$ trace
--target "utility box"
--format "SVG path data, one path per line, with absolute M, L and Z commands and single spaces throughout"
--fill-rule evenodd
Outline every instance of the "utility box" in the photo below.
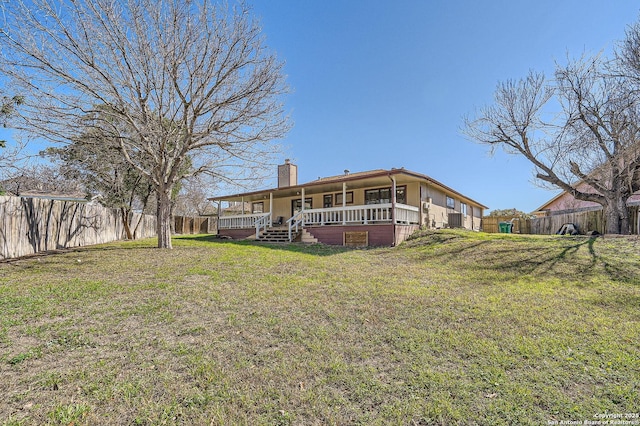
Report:
M 448 216 L 448 224 L 450 228 L 462 228 L 463 226 L 463 217 L 462 213 L 449 213 Z

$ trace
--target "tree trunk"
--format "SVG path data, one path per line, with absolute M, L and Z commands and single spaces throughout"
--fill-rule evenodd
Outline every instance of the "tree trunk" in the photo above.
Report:
M 158 248 L 163 248 L 172 249 L 171 234 L 171 187 L 167 187 L 157 190 L 157 224 L 158 244 Z
M 605 224 L 605 233 L 610 234 L 630 234 L 629 217 L 625 199 L 618 199 L 616 200 L 608 200 L 609 202 L 603 206 L 604 210 Z
M 127 240 L 132 240 L 134 239 L 130 228 L 129 221 L 129 215 L 127 211 L 124 207 L 121 207 L 120 209 L 123 222 Z

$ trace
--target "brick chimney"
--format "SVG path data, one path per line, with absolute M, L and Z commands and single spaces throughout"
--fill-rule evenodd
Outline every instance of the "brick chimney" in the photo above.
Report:
M 291 163 L 289 159 L 285 159 L 285 163 L 278 166 L 278 188 L 280 188 L 297 185 L 297 166 Z

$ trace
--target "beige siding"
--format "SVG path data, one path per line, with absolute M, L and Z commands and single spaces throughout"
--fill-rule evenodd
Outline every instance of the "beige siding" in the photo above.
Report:
M 428 212 L 422 211 L 423 223 L 429 227 L 434 228 L 443 228 L 449 226 L 449 213 L 462 213 L 462 203 L 467 204 L 467 209 L 466 216 L 463 216 L 463 226 L 468 229 L 480 230 L 481 224 L 481 219 L 483 215 L 483 209 L 471 203 L 467 200 L 463 200 L 458 196 L 443 191 L 423 184 L 421 189 L 422 201 L 426 202 L 430 199 Z M 446 202 L 447 196 L 453 198 L 455 202 L 455 209 L 448 208 Z
M 406 186 L 407 204 L 413 206 L 420 207 L 422 214 L 422 225 L 434 228 L 448 227 L 449 213 L 461 213 L 461 202 L 467 202 L 467 215 L 463 219 L 463 226 L 468 229 L 480 229 L 482 209 L 471 204 L 466 200 L 462 200 L 457 196 L 419 182 L 398 183 L 397 186 Z M 281 215 L 285 221 L 291 217 L 291 206 L 293 201 L 301 198 L 301 194 L 296 196 L 273 199 L 273 220 Z M 332 198 L 334 207 L 340 207 L 336 203 L 336 194 L 342 194 L 341 190 L 321 193 L 305 194 L 305 198 L 311 198 L 313 209 L 323 208 L 324 196 L 330 194 Z M 390 186 L 373 186 L 356 189 L 348 189 L 346 193 L 353 192 L 353 202 L 347 205 L 365 205 L 365 192 L 370 189 L 376 189 Z M 455 200 L 455 208 L 451 209 L 446 206 L 447 194 Z M 427 212 L 422 208 L 422 203 L 432 199 Z M 269 212 L 269 201 L 267 198 L 264 202 L 264 211 Z
M 413 206 L 421 206 L 420 186 L 420 182 L 414 182 L 406 185 L 407 191 L 407 204 Z

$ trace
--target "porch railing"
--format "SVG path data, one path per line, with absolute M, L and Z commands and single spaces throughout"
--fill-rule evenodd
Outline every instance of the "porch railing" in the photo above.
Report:
M 300 211 L 295 213 L 291 218 L 287 220 L 288 228 L 288 238 L 291 243 L 293 240 L 293 230 L 295 229 L 296 235 L 300 227 L 304 225 L 305 211 Z
M 257 214 L 252 214 L 232 216 L 219 216 L 218 227 L 221 229 L 249 229 L 253 228 L 257 226 L 257 222 L 271 215 L 270 213 L 261 213 Z
M 396 204 L 396 215 L 395 219 L 396 223 L 405 224 L 420 224 L 420 210 L 418 207 L 401 204 Z
M 296 234 L 301 226 L 310 226 L 360 224 L 392 223 L 394 218 L 392 203 L 378 204 L 312 209 L 297 212 L 294 216 L 287 220 L 290 242 L 295 230 Z M 258 238 L 261 230 L 271 226 L 271 213 L 262 213 L 236 216 L 220 216 L 218 224 L 219 229 L 256 229 L 256 238 Z M 401 204 L 395 204 L 395 224 L 420 224 L 420 212 L 418 207 Z
M 393 211 L 392 204 L 377 204 L 353 206 L 312 209 L 304 211 L 304 225 L 357 224 L 368 224 L 392 222 L 393 218 Z M 418 224 L 420 220 L 419 209 L 420 208 L 403 204 L 396 204 L 395 215 L 395 222 L 406 224 Z
M 259 239 L 260 235 L 260 232 L 263 228 L 266 232 L 267 228 L 271 226 L 271 212 L 268 213 L 264 214 L 263 215 L 263 216 L 257 219 L 256 219 L 255 223 L 256 233 L 256 239 Z

